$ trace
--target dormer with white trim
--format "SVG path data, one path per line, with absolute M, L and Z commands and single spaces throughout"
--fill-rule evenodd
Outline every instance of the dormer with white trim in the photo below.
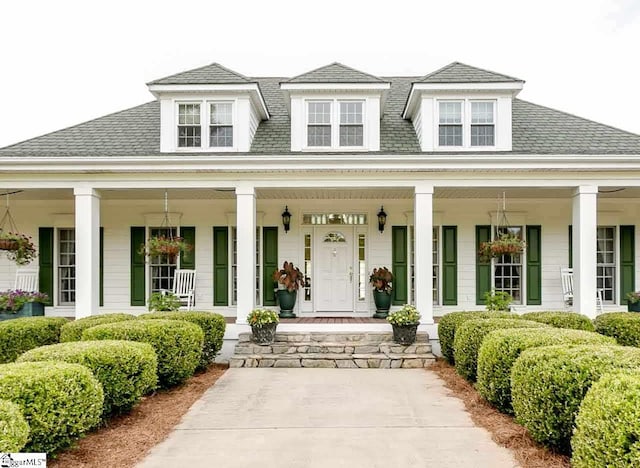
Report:
M 411 119 L 423 152 L 506 151 L 512 151 L 512 100 L 523 88 L 524 80 L 473 67 L 458 62 L 454 62 L 412 83 L 402 118 Z
M 217 63 L 160 79 L 148 83 L 149 89 L 160 102 L 161 118 L 160 151 L 164 153 L 225 152 L 248 152 L 260 120 L 269 120 L 269 113 L 258 83 Z
M 291 127 L 291 151 L 336 152 L 380 151 L 380 120 L 384 111 L 384 106 L 390 83 L 372 75 L 367 74 L 338 63 L 333 63 L 280 83 L 280 88 L 285 94 L 290 113 Z

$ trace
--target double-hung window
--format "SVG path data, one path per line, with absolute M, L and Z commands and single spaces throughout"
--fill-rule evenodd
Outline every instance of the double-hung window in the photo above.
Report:
M 308 109 L 307 142 L 308 147 L 331 147 L 331 140 L 332 127 L 331 122 L 332 106 L 332 102 L 308 102 Z
M 58 304 L 63 305 L 71 305 L 75 303 L 76 287 L 76 266 L 75 243 L 75 229 L 71 228 L 58 229 Z
M 494 287 L 495 291 L 506 292 L 512 296 L 514 304 L 522 304 L 522 297 L 523 280 L 522 276 L 523 270 L 523 253 L 516 253 L 512 254 L 504 254 L 494 259 Z M 507 227 L 496 227 L 494 240 L 498 238 L 502 235 L 510 234 L 522 239 L 523 235 L 523 228 L 520 226 L 511 226 Z
M 209 124 L 210 128 L 210 132 L 209 147 L 233 147 L 233 126 L 232 103 L 228 102 L 221 102 L 219 103 L 210 103 L 210 120 Z
M 443 100 L 438 102 L 438 147 L 470 148 L 491 147 L 496 146 L 496 126 L 495 101 L 467 100 Z
M 616 299 L 615 291 L 616 265 L 616 257 L 615 242 L 616 228 L 611 226 L 597 226 L 597 264 L 596 268 L 597 274 L 597 289 L 602 291 L 603 301 L 607 303 L 615 303 Z
M 177 148 L 221 150 L 227 150 L 234 147 L 234 103 L 230 101 L 203 101 L 177 103 Z
M 201 125 L 200 104 L 193 103 L 187 104 L 178 104 L 178 147 L 201 147 Z
M 494 109 L 494 103 L 489 101 L 489 102 L 482 101 L 480 102 L 471 102 L 471 146 L 495 146 L 495 132 Z
M 306 148 L 313 148 L 337 149 L 344 148 L 363 148 L 365 144 L 365 128 L 364 124 L 365 116 L 365 101 L 351 100 L 334 100 L 307 101 L 306 114 Z
M 463 146 L 463 101 L 441 101 L 439 104 L 439 146 Z
M 363 146 L 363 102 L 340 102 L 340 146 Z

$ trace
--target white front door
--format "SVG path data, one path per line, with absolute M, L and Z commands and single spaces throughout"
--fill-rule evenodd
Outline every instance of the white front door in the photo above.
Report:
M 353 312 L 354 282 L 353 259 L 353 227 L 340 226 L 316 228 L 315 243 L 316 247 L 315 252 L 316 256 L 315 306 L 316 312 Z

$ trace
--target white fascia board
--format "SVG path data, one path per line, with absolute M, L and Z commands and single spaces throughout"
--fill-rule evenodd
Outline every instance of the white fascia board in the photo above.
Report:
M 290 91 L 337 91 L 341 90 L 352 91 L 360 91 L 362 90 L 369 91 L 373 90 L 382 91 L 390 89 L 390 83 L 281 83 L 280 86 L 281 90 Z

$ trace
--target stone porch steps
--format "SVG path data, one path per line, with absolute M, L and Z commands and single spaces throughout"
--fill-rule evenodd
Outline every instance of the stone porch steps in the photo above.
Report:
M 367 332 L 363 333 L 343 332 L 328 333 L 320 332 L 299 333 L 295 332 L 277 333 L 274 343 L 267 345 L 259 345 L 251 342 L 251 333 L 241 333 L 234 355 L 230 360 L 230 367 L 311 367 L 340 368 L 416 368 L 427 367 L 435 361 L 426 332 L 418 332 L 416 343 L 406 346 L 394 343 L 392 332 Z

